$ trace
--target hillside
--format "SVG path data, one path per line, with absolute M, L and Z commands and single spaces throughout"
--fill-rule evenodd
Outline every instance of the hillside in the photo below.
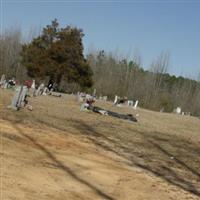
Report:
M 137 123 L 128 122 L 107 116 L 103 116 L 90 112 L 80 112 L 80 105 L 72 95 L 65 95 L 61 98 L 50 96 L 42 96 L 29 99 L 34 111 L 23 109 L 18 112 L 6 109 L 10 102 L 13 91 L 0 90 L 0 107 L 1 161 L 1 196 L 3 200 L 51 200 L 63 200 L 70 199 L 96 200 L 100 199 L 117 200 L 186 200 L 195 200 L 200 199 L 200 120 L 193 117 L 162 113 L 141 109 L 135 110 L 123 107 L 115 107 L 109 102 L 98 101 L 95 105 L 121 113 L 139 114 Z

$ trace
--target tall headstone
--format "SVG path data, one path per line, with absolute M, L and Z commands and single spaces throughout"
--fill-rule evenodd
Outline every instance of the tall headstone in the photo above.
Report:
M 77 95 L 77 101 L 80 102 L 81 102 L 85 101 L 88 96 L 87 94 L 86 96 L 86 94 L 82 92 L 78 92 Z
M 6 82 L 2 85 L 3 89 L 8 89 L 9 85 L 8 82 Z
M 133 107 L 135 110 L 136 110 L 139 102 L 137 99 Z
M 6 78 L 5 79 L 5 75 L 4 73 L 1 77 L 0 84 L 3 84 L 5 82 Z
M 27 86 L 23 86 L 22 88 L 22 92 L 20 96 L 18 107 L 21 108 L 19 107 L 24 107 L 26 103 L 25 101 L 26 97 L 28 94 L 28 87 Z
M 28 90 L 27 86 L 20 86 L 15 89 L 15 93 L 12 99 L 11 103 L 12 104 L 8 107 L 13 109 L 15 110 L 18 110 L 25 105 L 25 99 L 28 92 Z
M 118 96 L 116 95 L 115 94 L 114 105 L 116 105 L 118 100 Z
M 79 101 L 80 92 L 77 92 L 76 97 L 76 101 Z
M 37 96 L 42 95 L 44 88 L 44 84 L 43 83 L 41 84 L 40 85 L 36 91 L 35 96 Z
M 34 89 L 35 89 L 35 80 L 33 80 L 32 83 L 31 88 Z
M 96 97 L 96 89 L 94 89 L 93 93 L 93 97 Z
M 0 81 L 0 85 L 3 89 L 6 83 L 6 78 L 4 73 L 1 77 Z M 6 88 L 7 88 L 7 87 L 6 86 Z
M 9 106 L 13 109 L 18 110 L 18 107 L 20 96 L 22 92 L 23 87 L 21 86 L 20 86 L 16 88 L 15 93 L 13 97 L 11 102 L 11 106 Z

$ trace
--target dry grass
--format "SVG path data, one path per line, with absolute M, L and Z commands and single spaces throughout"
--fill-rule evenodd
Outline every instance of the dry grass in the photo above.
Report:
M 129 108 L 121 107 L 114 107 L 111 103 L 97 102 L 96 105 L 114 111 L 125 113 L 139 114 L 138 123 L 129 122 L 107 116 L 103 116 L 90 112 L 80 112 L 79 103 L 75 102 L 75 96 L 65 95 L 61 98 L 47 96 L 43 96 L 35 98 L 30 98 L 30 104 L 33 105 L 34 110 L 31 112 L 25 109 L 18 112 L 6 109 L 6 107 L 9 103 L 12 92 L 0 90 L 0 106 L 1 118 L 7 120 L 32 126 L 44 129 L 46 126 L 55 128 L 59 130 L 65 131 L 73 135 L 79 135 L 88 139 L 98 146 L 102 148 L 106 151 L 110 151 L 123 158 L 124 162 L 130 166 L 135 166 L 153 175 L 161 178 L 165 181 L 195 195 L 200 198 L 200 119 L 186 116 L 179 116 L 172 114 L 161 113 L 140 109 L 136 111 Z

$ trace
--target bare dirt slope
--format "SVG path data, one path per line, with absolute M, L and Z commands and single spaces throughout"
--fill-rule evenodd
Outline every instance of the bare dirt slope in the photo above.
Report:
M 31 112 L 25 109 L 18 112 L 5 109 L 12 92 L 0 90 L 0 106 L 1 162 L 1 200 L 8 200 L 50 200 L 76 200 L 80 199 L 91 200 L 105 199 L 112 200 L 141 200 L 145 199 L 152 200 L 173 200 L 200 199 L 200 120 L 192 117 L 178 116 L 171 114 L 165 114 L 139 109 L 139 123 L 132 123 L 89 112 L 79 112 L 79 105 L 72 96 L 65 95 L 61 98 L 47 96 L 31 98 L 30 102 L 35 110 Z M 137 114 L 125 108 L 117 108 L 108 103 L 98 102 L 97 105 L 117 112 Z

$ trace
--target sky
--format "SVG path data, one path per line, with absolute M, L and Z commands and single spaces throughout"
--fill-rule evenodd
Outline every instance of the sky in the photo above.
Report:
M 130 58 L 135 52 L 141 56 L 142 66 L 147 70 L 151 63 L 163 52 L 170 52 L 170 60 L 169 73 L 179 76 L 179 75 L 192 78 L 196 78 L 200 70 L 200 0 L 175 0 L 139 0 L 120 1 L 108 0 L 84 0 L 75 1 L 59 0 L 55 1 L 49 0 L 1 0 L 1 19 L 0 19 L 2 30 L 12 27 L 19 26 L 22 30 L 22 34 L 27 35 L 31 30 L 38 30 L 51 22 L 56 17 L 62 27 L 68 25 L 76 26 L 83 29 L 85 35 L 83 39 L 85 54 L 92 49 L 102 49 L 108 52 L 112 52 Z

